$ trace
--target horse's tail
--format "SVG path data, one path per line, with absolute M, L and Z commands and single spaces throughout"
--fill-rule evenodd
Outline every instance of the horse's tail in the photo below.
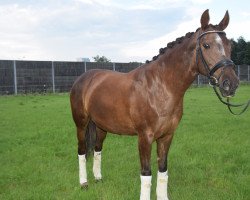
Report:
M 86 156 L 87 158 L 93 153 L 96 141 L 96 124 L 91 120 L 90 120 L 87 126 L 85 135 L 86 147 Z

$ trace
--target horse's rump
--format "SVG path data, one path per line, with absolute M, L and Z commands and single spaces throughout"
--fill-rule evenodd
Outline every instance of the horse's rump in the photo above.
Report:
M 129 134 L 134 134 L 133 125 L 130 116 L 131 106 L 130 99 L 132 88 L 132 79 L 129 73 L 126 74 L 107 70 L 90 70 L 79 77 L 74 84 L 71 91 L 71 100 L 72 108 L 76 107 L 75 111 L 77 116 L 85 117 L 86 116 L 92 120 L 97 126 L 107 131 L 120 134 L 124 133 Z

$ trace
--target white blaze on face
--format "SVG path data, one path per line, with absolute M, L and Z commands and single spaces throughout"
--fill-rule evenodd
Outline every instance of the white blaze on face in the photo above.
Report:
M 225 56 L 225 52 L 222 40 L 219 35 L 216 35 L 216 36 L 215 40 L 218 45 L 219 49 L 219 52 L 223 55 Z

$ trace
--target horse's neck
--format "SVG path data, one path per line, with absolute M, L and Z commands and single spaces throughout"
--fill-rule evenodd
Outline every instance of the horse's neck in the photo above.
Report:
M 191 43 L 191 38 L 190 41 L 186 41 L 180 44 L 178 44 L 171 49 L 169 49 L 155 61 L 156 67 L 159 71 L 159 76 L 161 76 L 162 81 L 164 81 L 167 87 L 173 91 L 179 91 L 180 94 L 184 95 L 185 92 L 189 87 L 195 79 L 195 78 L 198 73 L 196 64 L 195 59 L 195 47 L 194 42 L 192 46 Z

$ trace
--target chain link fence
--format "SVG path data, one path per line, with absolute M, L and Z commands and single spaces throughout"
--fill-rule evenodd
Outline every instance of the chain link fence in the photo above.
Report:
M 71 62 L 49 61 L 40 61 L 4 60 L 0 60 L 0 95 L 13 94 L 41 93 L 69 92 L 72 85 L 78 76 L 87 71 L 93 69 L 107 69 L 122 72 L 128 72 L 134 69 L 143 64 L 144 63 L 107 63 L 85 62 Z M 250 83 L 250 65 L 240 65 L 236 67 L 236 72 L 241 81 Z M 193 83 L 195 85 L 201 85 L 208 84 L 207 78 L 199 75 Z

